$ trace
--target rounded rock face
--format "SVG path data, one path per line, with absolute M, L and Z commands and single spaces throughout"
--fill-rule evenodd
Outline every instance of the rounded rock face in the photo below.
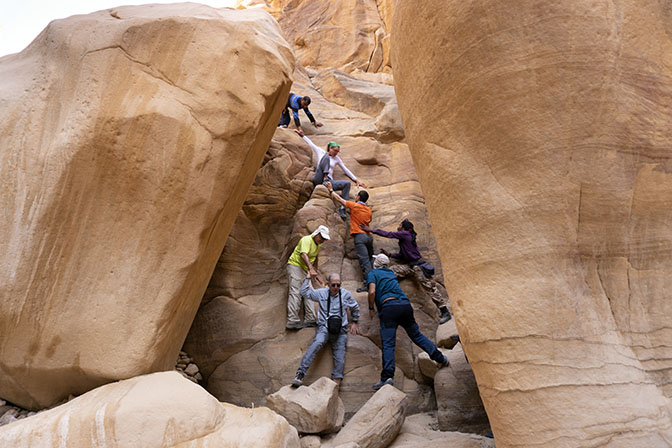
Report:
M 218 10 L 200 5 L 182 4 L 166 6 L 123 7 L 52 22 L 25 51 L 0 59 L 0 137 L 1 145 L 0 232 L 2 290 L 0 297 L 0 396 L 29 409 L 48 406 L 71 394 L 79 394 L 106 382 L 172 367 L 233 222 L 260 165 L 289 91 L 294 59 L 273 18 L 263 11 Z
M 478 382 L 498 446 L 592 446 L 599 444 L 636 447 L 663 446 L 672 436 L 670 413 L 671 344 L 672 288 L 672 150 L 672 45 L 671 8 L 660 2 L 581 2 L 523 1 L 513 5 L 497 1 L 431 1 L 398 3 L 392 37 L 395 85 L 407 137 L 426 199 L 462 341 Z

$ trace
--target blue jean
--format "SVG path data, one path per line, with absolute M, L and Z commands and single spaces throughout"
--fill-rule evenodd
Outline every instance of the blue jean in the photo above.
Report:
M 344 200 L 348 201 L 350 192 L 351 184 L 349 180 L 336 180 L 328 179 L 331 183 L 334 190 L 341 191 L 340 195 Z
M 317 355 L 328 341 L 332 347 L 333 359 L 334 365 L 331 374 L 331 379 L 342 379 L 343 377 L 347 338 L 347 333 L 344 326 L 341 330 L 341 333 L 337 335 L 330 334 L 327 329 L 326 325 L 319 325 L 316 330 L 316 334 L 314 339 L 304 356 L 297 371 L 305 374 Z
M 395 356 L 396 334 L 397 326 L 401 325 L 404 328 L 412 342 L 429 354 L 431 359 L 437 362 L 443 362 L 444 356 L 432 341 L 431 341 L 419 331 L 419 327 L 414 318 L 413 309 L 408 301 L 402 301 L 398 299 L 384 303 L 379 313 L 382 348 L 382 357 L 383 369 L 381 373 L 381 380 L 386 380 L 394 377 L 395 365 Z

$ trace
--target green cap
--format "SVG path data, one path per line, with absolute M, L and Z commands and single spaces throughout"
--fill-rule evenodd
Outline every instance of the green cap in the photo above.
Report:
M 329 142 L 327 145 L 328 148 L 335 147 L 339 147 L 341 146 L 337 143 L 332 141 L 333 142 Z

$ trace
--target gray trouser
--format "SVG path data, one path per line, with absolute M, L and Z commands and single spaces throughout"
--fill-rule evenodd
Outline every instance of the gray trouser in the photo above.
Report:
M 353 236 L 354 240 L 355 250 L 360 266 L 362 273 L 364 286 L 367 286 L 367 277 L 372 268 L 373 244 L 373 238 L 371 234 L 362 233 L 358 233 Z
M 306 273 L 301 267 L 291 264 L 287 264 L 288 281 L 289 285 L 287 308 L 287 323 L 300 323 L 299 313 L 302 306 L 304 307 L 304 322 L 308 323 L 316 321 L 316 315 L 313 304 L 310 300 L 302 297 L 299 292 L 301 285 L 306 277 Z
M 331 379 L 342 379 L 343 377 L 347 338 L 347 333 L 344 327 L 341 329 L 341 333 L 337 335 L 329 334 L 326 325 L 321 324 L 317 327 L 315 337 L 311 345 L 303 357 L 297 372 L 301 372 L 305 374 L 317 355 L 328 341 L 332 347 L 333 359 L 334 365 L 331 374 Z
M 332 180 L 330 179 L 333 189 L 337 191 L 341 191 L 340 195 L 345 201 L 349 200 L 349 195 L 351 184 L 349 180 Z

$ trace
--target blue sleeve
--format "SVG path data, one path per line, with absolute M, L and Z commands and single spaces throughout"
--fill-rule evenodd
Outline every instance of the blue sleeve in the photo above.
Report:
M 317 302 L 319 302 L 319 297 L 318 290 L 314 290 L 310 289 L 309 285 L 310 279 L 306 278 L 303 283 L 300 289 L 300 295 L 310 300 Z
M 369 272 L 367 278 L 367 285 L 371 283 L 376 283 L 376 277 L 373 271 L 374 270 L 370 271 Z

